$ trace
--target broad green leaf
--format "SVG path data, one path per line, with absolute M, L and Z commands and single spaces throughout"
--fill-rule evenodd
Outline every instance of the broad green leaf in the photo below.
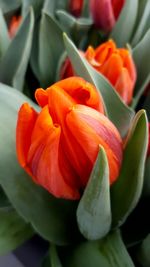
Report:
M 12 250 L 16 249 L 19 246 L 24 242 L 30 238 L 31 238 L 34 232 L 30 225 L 25 223 L 23 219 L 18 215 L 14 209 L 9 209 L 11 210 L 5 211 L 0 210 L 0 255 L 7 253 Z
M 1 10 L 0 8 L 0 23 L 1 27 L 0 34 L 0 59 L 6 51 L 9 45 L 10 41 L 7 28 L 5 20 L 3 16 L 3 14 Z
M 2 210 L 6 210 L 10 208 L 11 206 L 11 205 L 6 195 L 0 185 L 0 212 Z
M 92 24 L 92 20 L 88 18 L 81 18 L 77 19 L 73 16 L 67 12 L 63 10 L 59 10 L 55 12 L 57 13 L 56 14 L 60 23 L 61 26 L 62 24 L 62 29 L 68 34 L 70 35 L 76 44 L 78 44 L 85 35 L 86 35 Z
M 55 81 L 56 69 L 57 64 L 58 60 L 64 49 L 62 38 L 62 32 L 61 30 L 54 20 L 49 15 L 44 12 L 42 12 L 42 16 L 40 25 L 39 42 L 39 61 L 40 79 L 42 86 L 48 86 Z
M 133 50 L 133 57 L 136 65 L 137 71 L 137 79 L 135 91 L 135 97 L 133 102 L 133 106 L 136 106 L 148 83 L 150 79 L 150 61 L 146 59 L 150 58 L 150 51 L 149 47 L 150 41 L 150 29 L 149 29 L 143 38 L 137 45 Z
M 22 24 L 16 35 L 13 39 L 10 45 L 5 54 L 1 60 L 0 65 L 0 81 L 7 84 L 12 86 L 19 90 L 22 90 L 24 82 L 24 79 L 30 54 L 32 39 L 34 20 L 33 11 L 31 8 L 30 11 L 22 23 Z
M 68 267 L 101 267 L 99 266 L 106 267 L 134 267 L 134 265 L 128 253 L 122 240 L 119 232 L 113 232 L 108 235 L 102 240 L 94 242 L 90 242 L 86 241 L 81 243 L 73 248 L 68 249 L 67 247 L 66 251 L 66 255 L 64 251 L 62 258 L 63 262 L 63 266 Z
M 110 35 L 110 38 L 114 39 L 117 44 L 117 46 L 122 47 L 124 46 L 129 42 L 132 35 L 136 20 L 137 16 L 138 8 L 138 0 L 126 0 L 125 3 L 125 4 L 119 17 Z
M 137 252 L 137 256 L 138 260 L 142 267 L 149 267 L 150 265 L 150 234 L 149 234 L 142 243 Z
M 85 189 L 82 197 L 79 203 L 77 210 L 77 219 L 79 228 L 84 237 L 90 240 L 95 240 L 99 239 L 103 237 L 107 234 L 110 229 L 111 223 L 111 214 L 110 201 L 109 170 L 108 166 L 107 157 L 104 149 L 100 146 L 100 151 L 97 158 L 96 162 L 94 166 L 87 185 Z
M 0 183 L 4 190 L 10 201 L 17 211 L 26 221 L 31 223 L 34 229 L 45 239 L 57 244 L 66 244 L 73 241 L 74 239 L 78 238 L 78 230 L 77 230 L 75 214 L 77 203 L 74 201 L 69 201 L 57 199 L 32 181 L 31 177 L 28 176 L 19 165 L 16 156 L 15 140 L 16 130 L 17 111 L 23 102 L 28 102 L 35 108 L 38 110 L 37 106 L 20 92 L 3 84 L 0 84 L 0 134 L 1 138 L 0 145 L 0 151 L 2 151 L 0 155 Z
M 142 192 L 143 184 L 144 168 L 147 150 L 148 140 L 148 133 L 147 120 L 146 115 L 144 110 L 140 110 L 135 117 L 129 132 L 125 149 L 124 154 L 121 171 L 118 179 L 111 188 L 111 196 L 112 218 L 112 223 L 113 227 L 123 224 L 123 223 L 137 204 Z
M 123 103 L 119 96 L 115 91 L 109 82 L 104 76 L 97 72 L 94 68 L 90 66 L 88 62 L 82 57 L 77 49 L 70 39 L 65 35 L 64 36 L 64 40 L 67 51 L 68 54 L 71 60 L 73 66 L 77 74 L 82 77 L 89 82 L 95 85 L 95 86 L 100 92 L 103 98 L 105 106 L 105 110 L 109 118 L 116 126 L 120 132 L 123 137 L 127 132 L 130 123 L 134 115 L 134 111 Z
M 7 13 L 11 11 L 15 10 L 21 6 L 21 0 L 12 0 L 14 1 L 10 0 L 0 0 L 0 8 L 2 9 L 3 13 Z
M 26 15 L 29 11 L 30 7 L 32 6 L 34 11 L 35 17 L 38 17 L 40 15 L 43 4 L 44 1 L 42 0 L 22 0 L 22 15 L 25 16 L 26 16 Z
M 144 181 L 143 194 L 144 196 L 149 197 L 150 197 L 150 154 L 148 158 L 147 156 L 145 167 Z
M 139 3 L 139 8 L 138 13 L 137 22 L 136 22 L 138 25 L 136 29 L 135 33 L 131 42 L 132 46 L 134 46 L 140 41 L 142 37 L 145 33 L 145 29 L 149 20 L 150 20 L 150 0 L 140 0 Z M 150 27 L 150 23 L 149 21 L 149 25 Z
M 46 256 L 45 257 L 45 258 L 42 264 L 42 267 L 62 267 L 62 265 L 58 256 L 57 251 L 55 245 L 51 245 L 49 250 Z
M 55 18 L 55 17 L 56 13 L 55 15 L 56 10 L 67 10 L 68 8 L 68 0 L 56 0 L 58 1 L 54 0 L 45 0 L 44 6 L 43 10 L 48 14 L 53 17 L 54 20 Z

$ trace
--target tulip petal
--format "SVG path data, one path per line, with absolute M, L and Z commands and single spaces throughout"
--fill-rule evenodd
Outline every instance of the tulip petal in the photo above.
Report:
M 90 8 L 91 12 L 94 22 L 94 23 L 97 27 L 102 29 L 106 31 L 110 31 L 113 27 L 115 23 L 115 19 L 113 10 L 111 0 L 91 0 L 90 3 Z
M 115 85 L 115 88 L 116 90 L 119 94 L 123 100 L 126 104 L 130 104 L 132 100 L 133 93 L 133 89 L 134 85 L 130 77 L 127 69 L 126 68 L 122 68 L 121 74 L 120 75 Z
M 34 126 L 38 116 L 37 112 L 26 103 L 22 105 L 19 111 L 17 124 L 16 135 L 16 147 L 18 159 L 20 164 L 23 168 L 26 166 L 27 158 L 28 153 L 31 142 L 31 137 Z
M 113 8 L 114 15 L 116 20 L 117 20 L 122 9 L 125 2 L 125 0 L 111 0 Z
M 45 116 L 48 109 L 46 105 L 43 109 L 37 120 L 34 131 L 32 137 L 32 142 L 29 150 L 28 155 L 27 165 L 30 170 L 32 174 L 32 177 L 34 181 L 42 186 L 55 196 L 58 197 L 73 199 L 78 199 L 80 196 L 77 188 L 71 186 L 67 184 L 63 175 L 70 175 L 70 180 L 72 173 L 68 173 L 69 167 L 62 165 L 62 160 L 60 165 L 60 155 L 59 151 L 61 130 L 59 125 L 52 125 L 51 120 L 45 119 L 42 125 L 42 120 Z M 62 173 L 61 168 L 65 168 Z M 38 133 L 35 132 L 38 131 Z
M 136 78 L 137 76 L 136 72 L 136 68 L 133 60 L 131 56 L 131 55 L 128 50 L 124 49 L 119 49 L 119 53 L 123 60 L 123 64 L 124 68 L 126 68 L 127 69 L 131 79 L 135 85 Z
M 38 104 L 42 107 L 43 107 L 48 104 L 48 96 L 47 91 L 42 89 L 43 88 L 40 88 L 36 90 L 35 93 L 35 98 Z
M 100 72 L 115 86 L 116 83 L 118 78 L 120 75 L 123 67 L 123 63 L 121 58 L 119 54 L 115 53 L 103 64 L 104 65 L 100 68 Z
M 100 112 L 104 113 L 103 102 L 100 95 L 96 89 L 93 85 L 87 82 L 83 79 L 79 77 L 72 77 L 68 78 L 54 84 L 62 89 L 76 101 L 76 103 L 86 105 L 91 107 L 99 111 Z
M 99 64 L 103 64 L 106 60 L 110 58 L 110 57 L 116 50 L 116 45 L 113 40 L 109 39 L 111 40 L 108 40 L 107 42 L 100 45 L 95 49 L 95 59 Z
M 74 137 L 78 138 L 78 142 L 84 151 L 90 159 L 91 162 L 94 163 L 99 149 L 99 145 L 103 146 L 106 152 L 108 159 L 110 170 L 110 182 L 112 183 L 118 176 L 121 163 L 122 159 L 122 143 L 121 138 L 117 130 L 109 120 L 103 115 L 92 109 L 88 107 L 85 107 L 81 105 L 76 105 L 68 114 L 66 119 L 67 125 L 71 132 Z

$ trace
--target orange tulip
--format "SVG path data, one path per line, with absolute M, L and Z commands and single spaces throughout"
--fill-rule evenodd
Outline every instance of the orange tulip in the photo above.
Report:
M 106 77 L 114 87 L 122 99 L 126 104 L 130 104 L 132 100 L 134 88 L 136 80 L 136 70 L 134 62 L 130 53 L 127 49 L 121 48 L 117 48 L 112 39 L 98 46 L 95 50 L 92 46 L 88 47 L 84 54 L 82 51 L 82 54 L 92 66 L 95 69 Z M 70 74 L 74 76 L 74 72 L 70 60 L 67 58 L 65 62 L 61 68 L 60 75 L 61 79 L 69 77 Z
M 103 106 L 99 95 L 94 87 L 81 78 L 77 77 L 72 77 L 56 83 L 45 90 L 41 89 L 37 89 L 35 93 L 36 100 L 42 109 L 39 114 L 26 103 L 21 106 L 18 117 L 16 137 L 17 151 L 18 159 L 20 164 L 32 177 L 34 181 L 43 187 L 56 197 L 70 199 L 80 199 L 80 193 L 86 185 L 99 150 L 99 145 L 103 146 L 107 154 L 110 171 L 110 184 L 116 180 L 119 173 L 122 160 L 122 140 L 115 126 L 110 122 L 108 118 L 103 115 Z
M 125 2 L 125 0 L 90 0 L 90 8 L 91 14 L 93 18 L 94 23 L 96 27 L 105 31 L 111 31 L 111 30 L 115 24 L 116 20 L 117 20 L 123 6 Z
M 13 38 L 15 35 L 19 27 L 22 20 L 22 17 L 20 16 L 13 16 L 10 22 L 9 27 L 9 34 L 10 38 Z
M 70 0 L 69 5 L 69 9 L 70 13 L 76 17 L 80 17 L 80 16 L 82 12 L 84 1 L 85 0 Z

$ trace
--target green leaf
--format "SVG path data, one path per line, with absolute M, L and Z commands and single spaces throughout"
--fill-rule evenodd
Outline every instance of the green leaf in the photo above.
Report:
M 71 60 L 73 66 L 77 74 L 82 77 L 89 82 L 95 85 L 95 86 L 100 92 L 103 98 L 105 105 L 105 109 L 106 113 L 111 121 L 114 123 L 120 132 L 122 136 L 125 136 L 127 132 L 129 125 L 132 120 L 134 115 L 134 111 L 123 103 L 119 96 L 115 91 L 109 82 L 104 76 L 97 72 L 94 68 L 90 66 L 88 62 L 82 57 L 77 49 L 70 39 L 64 34 L 64 40 L 67 51 L 68 54 Z
M 7 13 L 11 11 L 15 10 L 21 6 L 21 0 L 12 0 L 14 1 L 10 0 L 0 0 L 0 8 L 2 9 L 3 13 Z
M 150 155 L 146 160 L 145 169 L 144 180 L 143 195 L 147 197 L 150 197 Z
M 76 44 L 77 44 L 80 42 L 84 35 L 86 35 L 90 28 L 92 24 L 92 20 L 89 18 L 81 18 L 77 19 L 73 16 L 67 12 L 63 10 L 58 10 L 57 9 L 56 14 L 60 23 L 61 26 L 62 24 L 62 29 L 69 35 L 70 35 Z
M 6 23 L 2 12 L 0 8 L 0 23 L 1 27 L 0 34 L 0 59 L 2 55 L 3 57 L 3 53 L 4 55 L 9 45 L 10 41 L 9 37 Z
M 42 267 L 62 267 L 62 265 L 58 256 L 57 251 L 55 245 L 51 245 L 49 251 L 44 260 L 42 264 Z
M 33 182 L 31 178 L 23 170 L 19 165 L 16 156 L 16 151 L 15 144 L 17 113 L 19 108 L 23 102 L 28 102 L 38 111 L 38 107 L 20 92 L 3 84 L 0 84 L 0 135 L 1 133 L 0 150 L 2 152 L 0 156 L 0 183 L 4 190 L 10 201 L 17 211 L 26 221 L 31 223 L 36 231 L 47 240 L 60 245 L 72 242 L 78 237 L 78 232 L 75 215 L 77 205 L 76 201 L 70 201 L 57 199 L 51 195 L 45 190 Z
M 68 249 L 67 247 L 66 251 L 66 255 L 64 252 L 62 255 L 62 259 L 65 263 L 64 266 L 67 267 L 101 267 L 99 266 L 106 267 L 134 267 L 134 265 L 128 253 L 122 240 L 119 232 L 113 232 L 108 235 L 102 240 L 94 242 L 83 242 L 73 248 Z
M 39 44 L 39 60 L 40 80 L 43 86 L 48 86 L 55 81 L 56 69 L 57 63 L 58 61 L 60 56 L 64 50 L 64 48 L 62 38 L 62 32 L 58 25 L 55 22 L 50 16 L 43 11 L 40 25 Z
M 1 186 L 0 187 L 0 211 L 2 210 L 6 210 L 12 207 L 11 206 L 11 205 L 8 199 Z
M 13 210 L 4 211 L 0 210 L 0 255 L 7 253 L 12 250 L 13 250 L 19 246 L 24 242 L 33 236 L 33 231 L 29 224 L 26 224 L 22 218 L 17 214 L 15 210 L 11 209 Z
M 32 6 L 34 11 L 35 17 L 37 17 L 41 14 L 41 10 L 43 5 L 43 0 L 22 0 L 23 4 L 22 2 L 22 15 L 25 16 L 26 16 L 26 15 L 29 11 L 29 10 L 31 7 Z
M 135 96 L 133 104 L 133 106 L 136 106 L 148 83 L 150 79 L 150 61 L 146 59 L 150 58 L 150 51 L 149 47 L 150 41 L 150 29 L 149 29 L 143 38 L 137 45 L 133 50 L 133 57 L 136 65 L 137 71 L 137 80 L 135 90 Z
M 0 63 L 0 81 L 16 88 L 17 89 L 22 90 L 26 71 L 29 58 L 30 54 L 32 39 L 33 30 L 34 22 L 33 10 L 31 8 L 30 11 L 24 20 L 21 26 L 16 35 L 13 39 L 10 45 L 2 59 Z
M 113 227 L 120 226 L 126 219 L 133 209 L 134 209 L 138 202 L 142 192 L 143 184 L 144 168 L 147 150 L 148 140 L 148 133 L 147 120 L 146 115 L 144 110 L 140 110 L 135 117 L 129 132 L 125 147 L 124 154 L 121 171 L 117 181 L 112 185 L 111 190 L 111 197 L 112 217 L 112 221 Z
M 139 8 L 138 13 L 137 22 L 136 22 L 138 25 L 136 29 L 135 33 L 131 42 L 132 46 L 135 46 L 141 39 L 146 32 L 145 30 L 147 27 L 147 23 L 149 22 L 150 18 L 150 0 L 140 0 L 139 3 Z M 149 25 L 150 27 L 150 22 Z
M 150 234 L 149 234 L 142 243 L 137 252 L 137 256 L 138 260 L 140 263 L 142 267 L 149 267 L 150 265 Z
M 99 239 L 103 237 L 107 234 L 110 229 L 111 223 L 111 214 L 110 201 L 109 170 L 108 166 L 107 157 L 104 149 L 100 146 L 100 151 L 97 158 L 96 162 L 94 166 L 87 185 L 85 189 L 82 197 L 79 203 L 77 210 L 77 219 L 79 228 L 84 237 L 90 240 L 95 240 Z
M 111 37 L 117 44 L 117 46 L 122 47 L 124 46 L 129 42 L 132 35 L 136 20 L 137 16 L 138 8 L 138 0 L 126 0 L 123 8 L 118 20 L 117 21 L 110 35 L 110 39 Z

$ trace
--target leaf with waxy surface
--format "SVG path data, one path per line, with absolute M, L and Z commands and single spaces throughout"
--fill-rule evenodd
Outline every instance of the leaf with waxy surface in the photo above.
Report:
M 32 39 L 34 22 L 34 16 L 32 8 L 31 8 L 29 12 L 23 21 L 21 26 L 16 35 L 13 39 L 5 54 L 1 60 L 0 65 L 0 81 L 7 84 L 12 86 L 19 90 L 22 90 L 24 82 L 24 79 L 30 54 L 31 48 Z
M 8 47 L 10 42 L 10 38 L 9 37 L 7 28 L 5 20 L 1 9 L 0 10 L 0 23 L 1 27 L 0 34 L 0 58 L 4 55 Z
M 121 169 L 120 174 L 117 180 L 111 188 L 111 197 L 112 219 L 112 223 L 113 227 L 120 226 L 126 219 L 137 204 L 141 195 L 143 186 L 143 181 L 145 161 L 146 157 L 148 141 L 148 126 L 146 114 L 144 110 L 140 110 L 136 115 L 131 126 L 126 143 L 126 147 L 125 147 L 123 160 Z
M 0 136 L 1 134 L 0 149 L 1 153 L 0 158 L 0 183 L 13 206 L 15 207 L 17 211 L 26 221 L 31 223 L 35 230 L 44 238 L 57 244 L 67 244 L 77 238 L 79 233 L 77 228 L 75 214 L 77 202 L 75 201 L 69 201 L 57 199 L 51 195 L 45 190 L 40 187 L 33 182 L 31 177 L 28 176 L 19 165 L 16 157 L 15 138 L 17 116 L 18 110 L 22 103 L 27 102 L 37 110 L 38 108 L 36 104 L 35 104 L 20 92 L 3 84 L 0 84 Z
M 110 229 L 111 225 L 111 219 L 110 196 L 109 174 L 109 170 L 106 153 L 102 146 L 100 149 L 96 162 L 94 166 L 87 185 L 85 189 L 82 197 L 79 203 L 77 210 L 77 219 L 79 228 L 84 237 L 90 240 L 95 240 L 99 239 L 103 237 L 107 234 Z
M 137 45 L 133 50 L 133 59 L 134 59 L 137 70 L 137 81 L 136 83 L 134 95 L 135 95 L 133 103 L 133 106 L 136 106 L 147 85 L 150 80 L 150 60 L 146 60 L 149 58 L 150 58 L 150 51 L 149 47 L 150 41 L 150 29 L 149 29 L 143 38 Z
M 122 240 L 119 232 L 112 232 L 103 239 L 98 241 L 90 242 L 92 241 L 86 241 L 79 244 L 74 247 L 69 249 L 68 247 L 66 250 L 66 255 L 65 253 L 65 249 L 63 250 L 62 259 L 63 266 L 68 267 L 84 267 L 82 266 L 91 267 L 101 267 L 99 266 L 106 267 L 134 267 L 134 265 L 130 257 Z
M 95 85 L 95 86 L 100 92 L 104 100 L 106 113 L 107 113 L 109 118 L 115 125 L 118 129 L 122 136 L 125 136 L 127 132 L 134 115 L 134 111 L 123 103 L 119 96 L 115 91 L 109 82 L 104 76 L 97 72 L 94 68 L 90 66 L 88 62 L 82 57 L 77 49 L 70 39 L 68 38 L 66 34 L 64 34 L 64 40 L 67 52 L 71 60 L 73 66 L 77 75 L 81 76 L 82 77 L 89 82 Z
M 111 38 L 116 42 L 118 47 L 123 47 L 129 42 L 133 32 L 137 16 L 138 10 L 138 0 L 126 0 L 125 3 L 125 4 L 119 17 L 110 35 L 110 39 Z
M 39 65 L 40 79 L 42 86 L 48 86 L 55 81 L 56 71 L 56 65 L 64 49 L 62 38 L 62 32 L 57 23 L 44 11 L 43 10 L 40 24 L 39 35 Z
M 0 209 L 0 255 L 7 253 L 13 250 L 19 246 L 24 242 L 30 238 L 31 238 L 34 233 L 34 232 L 30 225 L 25 223 L 25 222 L 17 213 L 14 209 L 10 208 L 10 209 L 5 211 Z
M 10 0 L 0 0 L 0 6 L 3 12 L 3 13 L 7 13 L 13 11 L 17 9 L 21 6 L 21 0 L 12 0 L 14 1 Z

